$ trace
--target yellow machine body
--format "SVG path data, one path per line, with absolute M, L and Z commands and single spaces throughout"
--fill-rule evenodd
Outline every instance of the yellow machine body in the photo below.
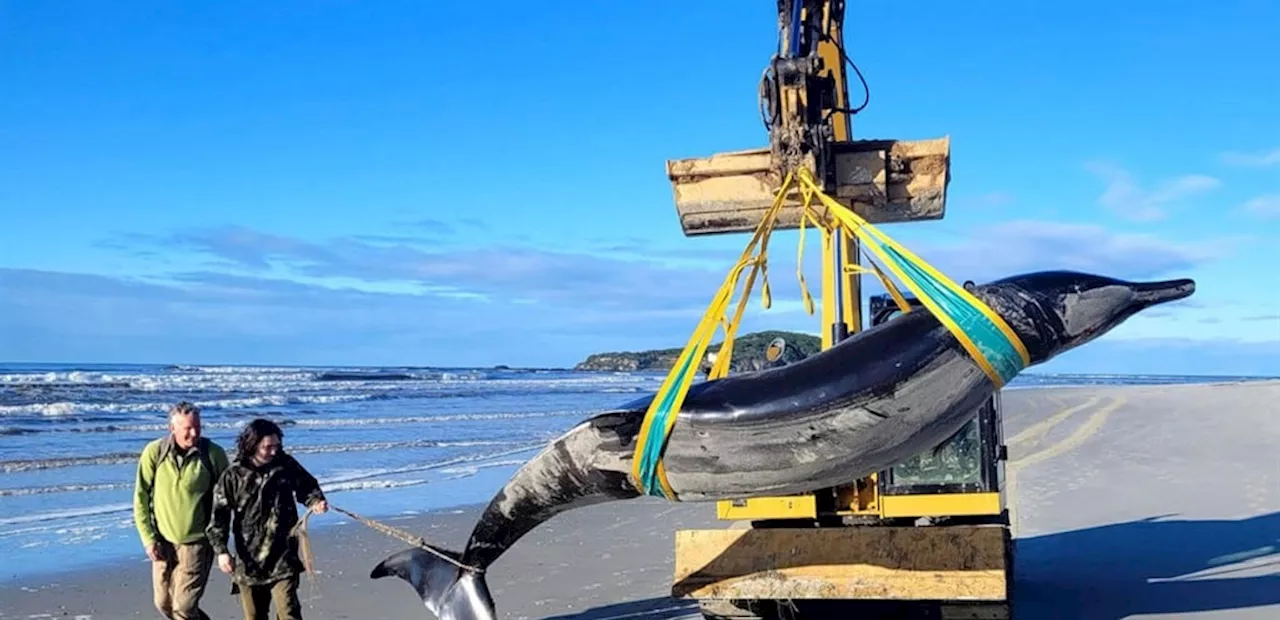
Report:
M 1005 509 L 1000 492 L 943 493 L 890 496 L 879 497 L 871 491 L 869 501 L 850 500 L 848 509 L 839 509 L 831 513 L 836 516 L 858 516 L 867 515 L 885 519 L 932 517 L 987 516 L 998 517 Z M 815 520 L 820 516 L 814 493 L 793 496 L 763 497 L 740 500 L 726 500 L 717 502 L 717 518 L 730 521 Z M 837 493 L 845 493 L 858 488 L 854 486 L 834 489 Z
M 1008 596 L 1005 554 L 1009 530 L 996 527 L 923 527 L 905 537 L 901 528 L 860 528 L 684 530 L 677 533 L 677 543 L 683 552 L 676 557 L 674 595 L 712 599 L 844 599 L 996 601 Z

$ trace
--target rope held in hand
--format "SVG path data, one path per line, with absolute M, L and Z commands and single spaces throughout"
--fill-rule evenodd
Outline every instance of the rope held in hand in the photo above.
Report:
M 347 516 L 363 524 L 372 529 L 429 552 L 445 560 L 461 569 L 478 573 L 483 573 L 484 569 L 464 564 L 430 546 L 425 539 L 400 529 L 379 522 L 330 504 L 331 509 Z M 311 554 L 306 539 L 306 524 L 309 517 L 314 511 L 309 507 L 293 530 L 299 536 L 303 546 L 303 559 L 307 571 L 311 572 Z

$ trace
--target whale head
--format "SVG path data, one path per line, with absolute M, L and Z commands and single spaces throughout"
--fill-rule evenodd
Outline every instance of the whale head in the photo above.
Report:
M 1132 282 L 1105 276 L 1071 271 L 1046 271 L 1013 276 L 972 288 L 974 293 L 1000 315 L 1019 336 L 1027 349 L 1033 365 L 1046 361 L 1059 354 L 1087 343 L 1110 331 L 1135 314 L 1153 306 L 1189 297 L 1195 292 L 1195 282 L 1190 279 L 1143 282 Z

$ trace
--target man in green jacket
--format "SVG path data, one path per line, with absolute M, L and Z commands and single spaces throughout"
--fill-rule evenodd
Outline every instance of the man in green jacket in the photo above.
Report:
M 255 419 L 245 426 L 237 441 L 236 459 L 215 487 L 212 516 L 206 532 L 216 553 L 219 569 L 232 576 L 233 588 L 238 591 L 246 620 L 267 620 L 270 609 L 275 606 L 277 620 L 303 620 L 298 593 L 299 575 L 305 570 L 299 555 L 298 539 L 291 534 L 299 519 L 297 504 L 301 503 L 317 513 L 327 512 L 328 504 L 317 480 L 297 461 L 283 450 L 283 433 L 277 424 L 265 419 Z M 233 538 L 236 557 L 231 556 L 228 538 Z
M 184 400 L 169 410 L 169 435 L 148 443 L 143 450 L 138 463 L 133 501 L 134 519 L 144 550 L 152 563 L 154 603 L 159 612 L 168 620 L 208 620 L 207 616 L 199 607 L 213 563 L 214 555 L 205 533 L 211 515 L 213 490 L 219 478 L 229 465 L 225 451 L 214 442 L 201 436 L 200 409 Z

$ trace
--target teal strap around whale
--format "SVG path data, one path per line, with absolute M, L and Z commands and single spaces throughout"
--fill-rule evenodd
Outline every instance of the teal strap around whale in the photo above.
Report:
M 981 353 L 1000 379 L 997 383 L 1001 385 L 1006 384 L 1027 367 L 1026 361 L 1014 343 L 981 307 L 969 301 L 892 247 L 883 245 L 879 248 L 893 258 L 898 268 L 905 272 L 911 288 L 921 290 L 916 294 L 926 303 L 932 301 L 936 306 L 933 311 L 950 319 Z
M 798 172 L 803 187 L 816 196 L 847 234 L 855 236 L 881 260 L 897 278 L 917 295 L 920 300 L 939 321 L 944 324 L 996 387 L 1000 389 L 1019 372 L 1030 365 L 1030 355 L 1016 332 L 989 306 L 922 259 L 886 235 L 850 209 L 824 193 L 809 171 L 801 168 Z
M 787 193 L 780 191 L 758 225 L 751 241 L 727 276 L 647 409 L 635 442 L 631 475 L 632 481 L 642 493 L 675 501 L 679 500 L 666 478 L 663 457 L 668 437 L 678 417 L 688 391 L 695 380 L 698 369 L 717 327 L 724 327 L 725 338 L 720 350 L 720 356 L 708 374 L 708 379 L 715 379 L 728 372 L 728 359 L 731 354 L 734 334 L 746 304 L 747 297 L 757 275 L 764 272 L 767 241 Z M 750 269 L 737 310 L 730 319 L 727 311 L 742 273 Z M 766 308 L 768 304 L 768 285 L 765 281 Z M 788 175 L 783 188 L 791 183 L 792 176 Z
M 672 389 L 664 393 L 661 401 L 653 412 L 654 422 L 649 426 L 641 452 L 639 466 L 639 475 L 642 483 L 641 487 L 647 495 L 668 499 L 674 499 L 669 493 L 664 480 L 658 474 L 658 468 L 663 459 L 669 418 L 678 414 L 675 406 L 678 390 Z M 679 376 L 690 382 L 693 378 L 687 371 L 694 358 L 688 355 L 679 368 Z

